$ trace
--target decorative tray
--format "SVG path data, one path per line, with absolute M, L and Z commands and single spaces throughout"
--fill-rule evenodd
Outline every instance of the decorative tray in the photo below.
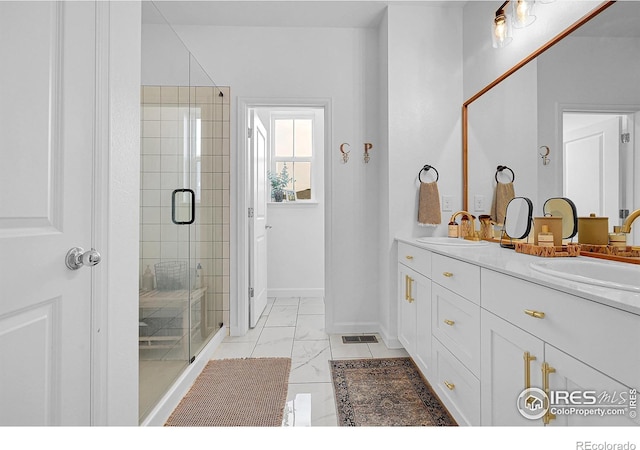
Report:
M 581 244 L 581 251 L 584 252 L 595 253 L 599 254 L 616 256 L 627 257 L 640 257 L 640 248 L 638 247 L 624 246 L 626 247 L 617 247 L 609 245 L 603 245 Z
M 560 246 L 546 247 L 535 245 L 534 244 L 518 242 L 519 243 L 515 243 L 515 252 L 542 257 L 575 257 L 580 255 L 581 248 L 581 244 L 568 244 Z

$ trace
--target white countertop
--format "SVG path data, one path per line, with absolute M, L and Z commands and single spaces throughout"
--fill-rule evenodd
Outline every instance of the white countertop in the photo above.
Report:
M 416 241 L 416 238 L 403 238 L 397 237 L 398 241 L 470 263 L 547 287 L 581 297 L 586 299 L 640 315 L 640 293 L 586 284 L 546 275 L 535 271 L 530 267 L 530 263 L 544 261 L 550 259 L 518 253 L 510 249 L 501 248 L 498 243 L 489 243 L 483 246 L 475 247 L 459 247 L 424 243 Z M 638 281 L 640 285 L 640 265 L 635 265 L 581 256 L 575 258 L 602 263 L 628 267 L 633 266 L 638 268 Z

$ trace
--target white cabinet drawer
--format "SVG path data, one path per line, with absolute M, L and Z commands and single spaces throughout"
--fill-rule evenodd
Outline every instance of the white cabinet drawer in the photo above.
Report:
M 434 253 L 432 256 L 432 280 L 467 299 L 477 304 L 480 304 L 480 267 L 475 265 Z
M 434 338 L 433 343 L 434 377 L 431 381 L 436 392 L 442 402 L 459 425 L 480 425 L 480 381 L 456 359 L 438 340 Z
M 427 250 L 407 244 L 402 242 L 398 242 L 398 262 L 407 266 L 422 274 L 429 278 L 431 277 L 431 252 Z
M 432 284 L 432 332 L 447 348 L 457 358 L 473 373 L 478 377 L 480 370 L 480 307 L 458 295 L 436 284 Z
M 482 296 L 481 306 L 526 331 L 628 386 L 637 386 L 640 379 L 640 316 L 555 290 L 533 283 L 515 278 L 487 269 L 482 269 Z M 540 312 L 545 316 L 540 318 L 529 315 L 541 316 Z

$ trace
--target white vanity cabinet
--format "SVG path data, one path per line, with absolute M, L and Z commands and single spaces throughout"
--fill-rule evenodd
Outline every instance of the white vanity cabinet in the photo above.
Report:
M 480 376 L 481 380 L 481 396 L 482 400 L 481 425 L 542 426 L 542 420 L 535 421 L 526 418 L 518 412 L 516 400 L 523 390 L 529 387 L 542 387 L 541 365 L 544 360 L 544 343 L 539 339 L 506 321 L 483 309 L 481 313 L 481 351 L 482 359 Z
M 427 377 L 431 369 L 432 337 L 431 328 L 431 282 L 429 278 L 431 271 L 431 251 L 399 243 L 398 254 L 398 338 L 423 374 Z
M 528 386 L 556 392 L 567 391 L 579 396 L 576 402 L 560 401 L 568 408 L 590 409 L 589 398 L 582 398 L 582 392 L 595 392 L 595 396 L 610 395 L 614 402 L 619 395 L 628 396 L 631 388 L 637 386 L 640 381 L 640 343 L 638 339 L 640 317 L 623 311 L 486 269 L 482 269 L 482 292 L 481 373 L 482 425 L 564 425 L 609 426 L 637 425 L 628 414 L 612 415 L 606 410 L 606 416 L 569 414 L 548 415 L 538 420 L 525 419 L 516 408 L 515 398 Z M 607 405 L 607 410 L 614 409 L 616 405 Z
M 528 426 L 609 426 L 640 425 L 637 415 L 640 407 L 636 402 L 635 417 L 628 408 L 623 414 L 611 414 L 617 406 L 633 407 L 630 397 L 640 386 L 640 315 L 594 299 L 583 298 L 582 293 L 572 288 L 549 287 L 520 267 L 528 267 L 530 257 L 498 249 L 487 249 L 482 258 L 477 251 L 467 258 L 460 250 L 452 252 L 433 247 L 425 248 L 399 240 L 398 245 L 398 318 L 399 338 L 440 399 L 459 425 Z M 574 414 L 548 414 L 535 420 L 524 416 L 518 408 L 518 397 L 527 388 L 538 388 L 556 394 L 566 392 L 578 401 L 558 399 L 554 406 L 574 407 Z M 577 414 L 575 408 L 587 408 L 594 397 L 609 396 L 610 404 L 592 405 L 608 410 L 600 415 Z

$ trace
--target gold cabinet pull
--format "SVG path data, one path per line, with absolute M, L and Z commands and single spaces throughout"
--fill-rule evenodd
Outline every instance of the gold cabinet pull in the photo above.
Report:
M 549 421 L 556 419 L 556 414 L 551 413 L 548 402 L 548 397 L 550 393 L 549 378 L 549 374 L 556 372 L 556 369 L 552 367 L 546 362 L 544 362 L 541 368 L 543 379 L 543 389 L 547 396 L 544 400 L 544 406 L 547 410 L 547 412 L 542 418 L 544 424 L 547 425 L 551 422 Z
M 405 275 L 405 300 L 409 301 L 409 276 L 407 275 Z
M 407 299 L 409 303 L 411 303 L 415 300 L 412 296 L 412 284 L 414 280 L 411 277 L 407 276 L 408 280 L 408 297 Z
M 523 358 L 524 360 L 524 389 L 530 389 L 531 385 L 531 361 L 535 361 L 537 358 L 528 352 L 524 352 Z
M 529 310 L 527 309 L 523 311 L 525 312 L 524 313 L 530 316 L 535 318 L 542 319 L 545 317 L 545 313 L 543 312 L 533 310 Z
M 443 272 L 443 276 L 448 277 L 446 278 L 450 278 L 454 276 L 454 274 L 450 272 Z
M 456 323 L 454 321 L 447 319 L 446 320 L 445 318 L 444 323 L 450 326 L 452 326 Z
M 406 255 L 405 257 L 406 259 L 411 261 L 412 260 L 415 258 L 411 255 Z
M 455 384 L 449 382 L 445 380 L 444 383 L 446 387 L 450 390 L 454 390 L 455 388 Z

